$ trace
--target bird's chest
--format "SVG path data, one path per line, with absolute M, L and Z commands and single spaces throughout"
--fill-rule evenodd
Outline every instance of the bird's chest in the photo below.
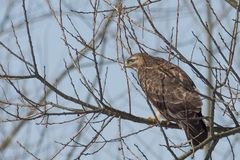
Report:
M 162 84 L 164 83 L 165 75 L 163 72 L 156 70 L 152 70 L 144 69 L 146 70 L 141 70 L 138 72 L 138 76 L 140 84 L 140 85 L 145 93 L 150 94 L 155 94 L 160 95 L 164 92 Z

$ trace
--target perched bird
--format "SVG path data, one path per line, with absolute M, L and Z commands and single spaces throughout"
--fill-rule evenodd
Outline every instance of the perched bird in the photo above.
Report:
M 193 82 L 190 78 L 182 69 L 170 62 L 158 57 L 154 57 L 149 55 L 145 53 L 138 53 L 134 54 L 125 61 L 125 67 L 134 69 L 137 72 L 140 85 L 146 96 L 149 101 L 153 104 L 163 117 L 164 117 L 169 121 L 173 121 L 177 123 L 185 132 L 188 140 L 195 146 L 201 143 L 207 138 L 208 134 L 207 128 L 202 118 L 201 109 L 202 103 L 201 99 Z

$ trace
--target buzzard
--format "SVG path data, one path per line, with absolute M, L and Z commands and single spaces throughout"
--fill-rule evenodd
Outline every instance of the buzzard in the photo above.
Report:
M 190 78 L 182 69 L 175 65 L 170 62 L 158 57 L 154 57 L 149 55 L 145 53 L 137 53 L 128 58 L 125 63 L 125 67 L 133 68 L 137 72 L 140 85 L 146 96 L 149 101 L 153 104 L 163 117 L 165 117 L 167 120 L 176 122 L 185 132 L 188 140 L 195 146 L 201 143 L 207 138 L 208 134 L 206 126 L 202 118 L 201 109 L 202 103 L 201 99 L 193 82 Z

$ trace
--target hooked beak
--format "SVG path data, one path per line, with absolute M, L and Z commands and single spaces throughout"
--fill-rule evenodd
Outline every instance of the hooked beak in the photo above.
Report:
M 131 66 L 128 59 L 124 62 L 124 68 L 130 68 Z

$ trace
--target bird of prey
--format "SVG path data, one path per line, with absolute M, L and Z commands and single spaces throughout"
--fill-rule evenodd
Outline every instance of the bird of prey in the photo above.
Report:
M 168 61 L 158 57 L 154 57 L 149 55 L 145 53 L 135 53 L 125 61 L 125 67 L 134 69 L 137 72 L 140 85 L 146 96 L 149 101 L 153 104 L 163 117 L 164 117 L 169 121 L 174 121 L 185 131 L 187 138 L 191 143 L 194 146 L 198 145 L 206 139 L 208 135 L 207 128 L 204 122 L 202 117 L 201 110 L 202 102 L 195 85 L 188 75 L 180 68 L 172 63 Z

